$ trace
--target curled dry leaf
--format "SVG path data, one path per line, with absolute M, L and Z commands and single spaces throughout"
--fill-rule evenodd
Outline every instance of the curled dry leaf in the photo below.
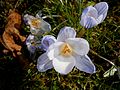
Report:
M 20 35 L 20 31 L 19 33 L 21 22 L 21 15 L 16 12 L 15 10 L 11 10 L 7 19 L 7 21 L 8 19 L 7 24 L 5 28 L 5 31 L 3 32 L 2 39 L 2 43 L 5 47 L 6 48 L 11 51 L 14 52 L 14 51 L 19 52 L 20 52 L 22 47 L 15 42 L 16 40 L 17 42 L 20 38 L 21 42 L 24 42 L 26 38 L 24 36 Z M 14 56 L 14 53 L 13 54 Z

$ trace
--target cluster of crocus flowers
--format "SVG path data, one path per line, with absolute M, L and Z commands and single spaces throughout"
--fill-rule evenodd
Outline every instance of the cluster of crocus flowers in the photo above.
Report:
M 83 10 L 85 11 L 82 12 L 80 24 L 86 28 L 91 28 L 101 23 L 102 21 L 103 23 L 103 21 L 106 17 L 108 9 L 108 4 L 105 2 L 101 2 L 97 4 L 93 7 L 94 6 L 89 6 Z
M 51 29 L 51 25 L 42 19 L 42 18 L 39 12 L 36 14 L 36 17 L 29 15 L 28 14 L 24 15 L 24 22 L 28 25 L 30 26 L 30 30 L 31 34 L 27 37 L 26 42 L 25 42 L 27 46 L 27 48 L 31 54 L 34 54 L 36 50 L 37 49 L 41 49 L 41 44 L 40 40 L 41 42 L 40 38 L 45 32 L 49 32 Z
M 85 39 L 81 38 L 75 38 L 76 34 L 75 30 L 73 28 L 69 27 L 65 27 L 61 29 L 56 40 L 55 39 L 52 35 L 51 37 L 53 37 L 49 39 L 50 36 L 45 36 L 45 38 L 43 38 L 43 43 L 46 37 L 46 43 L 44 43 L 44 46 L 47 46 L 46 50 L 47 49 L 45 53 L 40 56 L 39 57 L 37 63 L 37 67 L 38 71 L 43 72 L 54 67 L 54 68 L 58 73 L 63 74 L 67 74 L 72 70 L 74 66 L 78 68 L 79 70 L 89 73 L 95 73 L 95 67 L 91 60 L 90 59 L 87 55 L 89 51 L 90 47 L 89 49 L 89 44 Z M 50 43 L 50 44 L 47 43 L 51 42 Z
M 43 20 L 41 16 L 38 14 L 37 13 L 36 17 L 26 14 L 24 17 L 24 22 L 25 20 L 26 24 L 30 26 L 31 36 L 30 34 L 26 40 L 26 44 L 28 49 L 31 53 L 34 53 L 37 48 L 41 49 L 46 52 L 44 53 L 38 57 L 37 63 L 37 67 L 38 71 L 43 72 L 47 71 L 49 69 L 54 68 L 58 73 L 63 74 L 67 74 L 75 67 L 81 71 L 83 71 L 91 74 L 96 72 L 96 69 L 90 58 L 87 55 L 90 49 L 88 41 L 82 38 L 76 38 L 76 32 L 73 28 L 69 27 L 65 26 L 67 27 L 62 28 L 58 34 L 57 39 L 53 36 L 51 35 L 47 35 L 42 38 L 43 39 L 38 40 L 38 38 L 36 41 L 36 36 L 41 37 L 45 32 L 49 32 L 51 29 L 51 28 L 50 24 Z M 108 4 L 105 2 L 100 2 L 93 7 L 93 6 L 89 6 L 86 8 L 84 10 L 81 16 L 81 19 L 80 24 L 86 28 L 91 28 L 101 23 L 106 17 L 108 9 Z

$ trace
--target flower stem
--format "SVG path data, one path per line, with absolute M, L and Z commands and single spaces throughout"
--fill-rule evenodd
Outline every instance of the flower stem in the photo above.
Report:
M 108 62 L 112 65 L 116 67 L 116 65 L 114 63 L 107 59 L 103 57 L 94 51 L 92 50 L 90 50 L 91 53 L 95 55 L 104 60 Z
M 80 31 L 78 32 L 77 36 L 80 37 L 81 37 L 85 34 L 86 30 L 82 27 Z
M 66 20 L 64 21 L 58 25 L 54 28 L 53 28 L 52 32 L 53 31 L 55 30 L 63 24 L 67 22 L 69 20 Z
M 89 41 L 89 30 L 87 28 L 86 32 L 87 30 L 86 35 L 87 33 L 86 37 L 87 35 L 87 41 Z

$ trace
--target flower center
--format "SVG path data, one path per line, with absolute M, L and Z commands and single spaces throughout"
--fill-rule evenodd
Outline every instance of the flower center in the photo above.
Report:
M 69 44 L 65 43 L 61 46 L 60 52 L 61 50 L 61 55 L 68 57 L 69 56 L 72 54 L 72 49 Z
M 32 26 L 36 28 L 39 28 L 40 26 L 40 20 L 38 19 L 33 19 L 31 22 Z
M 32 46 L 35 46 L 35 41 L 31 40 L 30 42 Z

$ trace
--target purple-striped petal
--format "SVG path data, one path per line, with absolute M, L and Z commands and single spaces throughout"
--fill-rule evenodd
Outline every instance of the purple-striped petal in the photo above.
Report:
M 75 56 L 76 60 L 76 65 L 75 66 L 81 71 L 83 71 L 87 73 L 91 73 L 91 74 L 96 72 L 96 69 L 94 65 L 90 59 L 87 55 L 83 55 L 85 56 Z
M 86 28 L 91 28 L 97 25 L 98 23 L 95 18 L 89 16 L 85 16 L 85 17 L 81 19 L 80 24 Z
M 56 42 L 56 38 L 54 36 L 50 35 L 47 35 L 43 37 L 41 41 L 42 46 L 45 51 L 47 50 L 50 45 Z
M 37 67 L 38 71 L 43 72 L 47 71 L 49 69 L 53 68 L 52 61 L 50 60 L 49 59 L 47 55 L 47 53 L 45 53 L 40 56 L 39 57 L 37 61 Z
M 105 2 L 101 2 L 99 3 L 94 6 L 98 12 L 98 16 L 103 15 L 103 17 L 101 21 L 102 22 L 106 17 L 108 9 L 108 4 Z
M 57 42 L 58 41 L 64 42 L 67 38 L 75 38 L 76 34 L 76 32 L 73 28 L 69 27 L 65 26 L 67 27 L 62 28 L 59 33 L 57 38 Z

